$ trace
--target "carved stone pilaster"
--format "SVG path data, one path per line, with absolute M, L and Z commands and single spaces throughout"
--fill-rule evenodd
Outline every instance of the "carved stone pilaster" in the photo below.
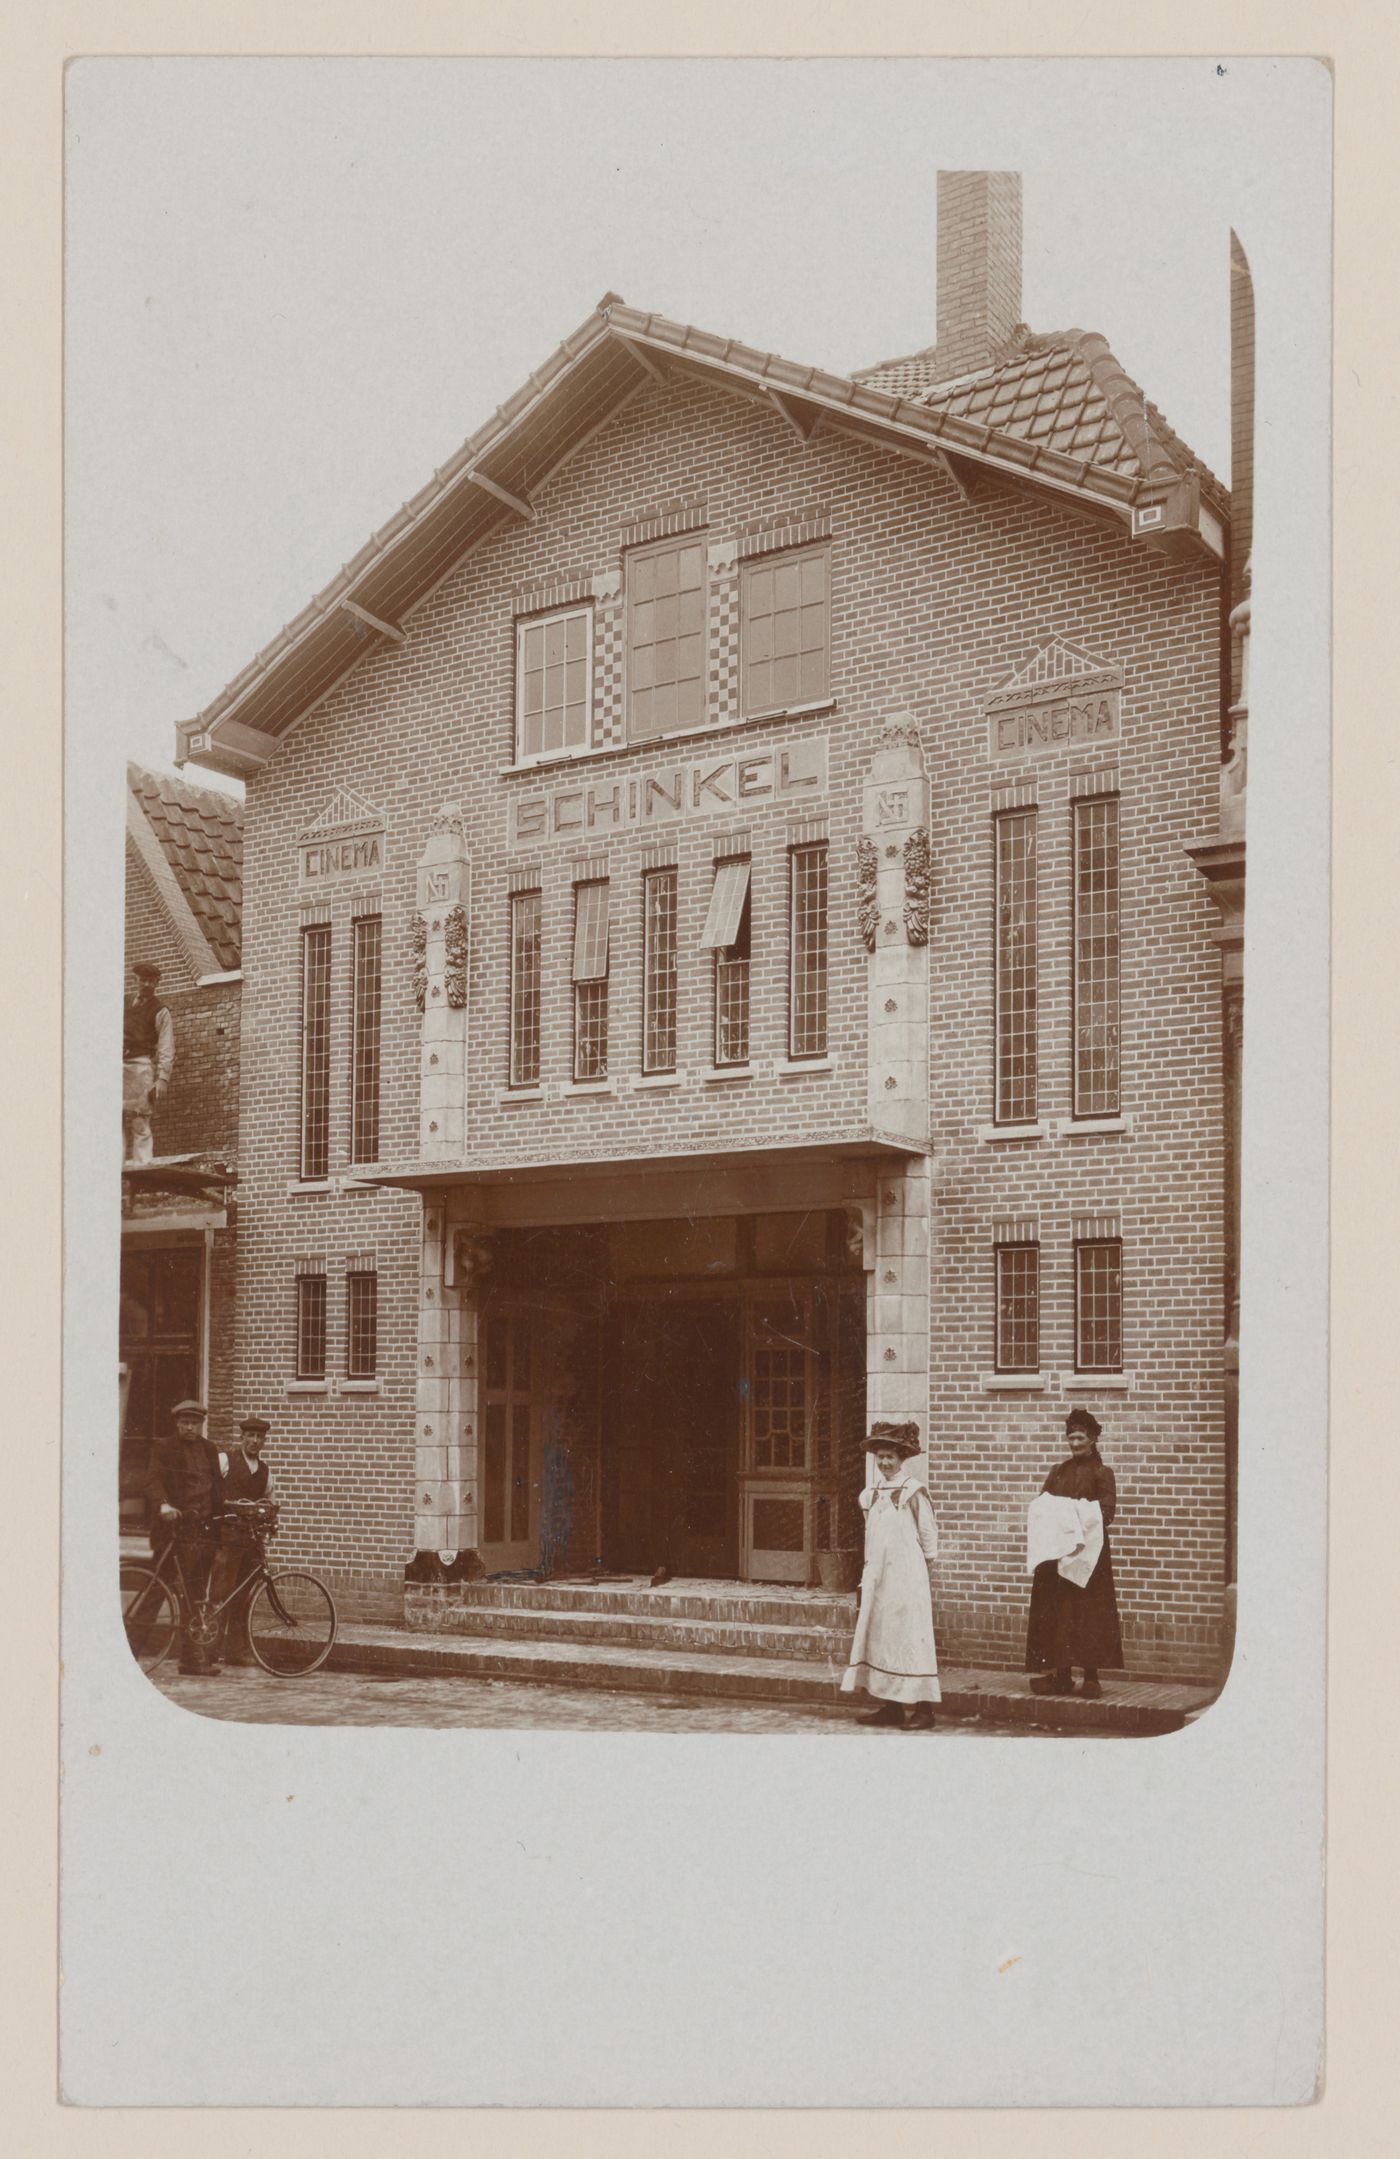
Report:
M 863 789 L 863 832 L 858 855 L 861 932 L 870 955 L 868 966 L 868 1114 L 873 1128 L 922 1142 L 928 1135 L 928 935 L 931 862 L 928 840 L 930 793 L 917 726 L 911 716 L 901 715 L 885 729 L 869 766 Z
M 418 917 L 414 932 L 417 1001 L 421 1014 L 419 1155 L 424 1159 L 461 1159 L 466 1147 L 466 1059 L 469 980 L 469 916 L 471 876 L 464 819 L 458 804 L 445 804 L 429 834 L 417 871 Z

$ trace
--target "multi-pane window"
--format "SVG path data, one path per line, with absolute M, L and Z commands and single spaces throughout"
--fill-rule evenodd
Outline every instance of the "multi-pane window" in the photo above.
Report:
M 539 889 L 516 892 L 510 900 L 510 1041 L 509 1084 L 513 1087 L 533 1086 L 539 1082 L 541 1065 L 541 946 L 542 898 Z
M 346 1378 L 353 1380 L 373 1379 L 377 1373 L 377 1271 L 361 1267 L 346 1271 Z
M 295 1377 L 300 1380 L 324 1380 L 326 1376 L 327 1334 L 327 1282 L 324 1272 L 300 1272 L 296 1279 L 295 1334 Z
M 799 1469 L 806 1466 L 809 1395 L 807 1347 L 794 1336 L 794 1313 L 789 1300 L 755 1309 L 751 1355 L 751 1432 L 752 1466 L 756 1469 Z
M 302 931 L 301 1114 L 300 1176 L 305 1180 L 324 1180 L 329 1170 L 329 1126 L 331 950 L 331 931 L 329 923 L 306 925 Z
M 1037 1114 L 1037 1003 L 1038 999 L 1036 813 L 1034 809 L 1004 813 L 995 818 L 995 885 L 996 1121 L 1006 1123 L 1032 1122 Z
M 823 1056 L 827 1048 L 828 975 L 828 867 L 826 842 L 792 848 L 790 855 L 790 982 L 789 1053 L 792 1059 Z
M 718 861 L 702 945 L 714 952 L 714 1033 L 713 1056 L 716 1067 L 743 1065 L 748 1062 L 750 1038 L 751 870 L 749 857 L 736 857 Z
M 1079 1372 L 1119 1372 L 1123 1365 L 1122 1330 L 1122 1247 L 1119 1239 L 1078 1240 L 1075 1245 L 1075 1366 Z
M 1110 796 L 1077 802 L 1074 807 L 1074 1113 L 1078 1118 L 1116 1115 L 1120 1106 L 1119 1012 L 1120 977 L 1119 798 Z
M 643 1071 L 648 1074 L 674 1071 L 677 1059 L 677 870 L 672 866 L 647 871 L 643 880 L 644 919 L 643 926 Z
M 1038 1243 L 1028 1242 L 996 1246 L 996 1315 L 995 1370 L 1005 1373 L 1033 1373 L 1040 1369 L 1040 1256 Z
M 517 625 L 517 760 L 525 762 L 587 747 L 590 740 L 592 612 L 584 607 Z
M 829 551 L 823 548 L 746 566 L 742 579 L 741 631 L 742 708 L 745 716 L 784 709 L 826 698 L 829 686 Z
M 352 925 L 353 943 L 351 1095 L 351 1161 L 357 1164 L 374 1162 L 379 1158 L 382 968 L 381 918 L 377 914 L 357 918 Z
M 609 886 L 600 879 L 575 885 L 575 929 L 572 977 L 575 1003 L 574 1050 L 574 1077 L 577 1082 L 601 1081 L 608 1075 Z
M 704 545 L 696 539 L 636 551 L 629 557 L 627 576 L 627 665 L 629 738 L 637 740 L 701 726 L 705 713 Z

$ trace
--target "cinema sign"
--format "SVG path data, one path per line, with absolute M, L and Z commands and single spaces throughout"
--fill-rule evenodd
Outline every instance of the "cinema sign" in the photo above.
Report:
M 525 792 L 513 798 L 508 807 L 508 846 L 529 847 L 555 840 L 595 840 L 623 830 L 665 828 L 705 817 L 744 814 L 772 805 L 797 805 L 826 797 L 828 782 L 828 739 L 824 734 L 780 748 L 666 762 L 644 773 L 600 776 Z
M 1123 720 L 1123 678 L 1120 672 L 1061 638 L 1055 638 L 987 700 L 988 746 L 993 757 L 1034 757 L 1047 750 L 1089 747 L 1095 749 L 1118 740 Z

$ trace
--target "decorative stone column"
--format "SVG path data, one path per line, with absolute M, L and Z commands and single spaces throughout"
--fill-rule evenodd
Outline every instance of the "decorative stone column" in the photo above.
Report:
M 930 793 L 918 728 L 911 714 L 901 714 L 887 725 L 869 767 L 863 790 L 863 833 L 859 850 L 861 930 L 869 958 L 868 1113 L 872 1130 L 926 1147 L 929 1134 L 929 941 L 932 866 L 929 836 Z M 915 1154 L 880 1169 L 873 1219 L 873 1264 L 868 1274 L 867 1422 L 915 1420 L 924 1450 L 916 1466 L 927 1476 L 930 1297 L 931 1175 L 927 1154 Z
M 415 1399 L 415 1555 L 407 1571 L 410 1582 L 441 1580 L 445 1565 L 458 1574 L 475 1559 L 476 1521 L 475 1313 L 466 1311 L 445 1195 L 425 1195 L 420 1262 Z M 419 1157 L 425 1161 L 461 1161 L 466 1150 L 466 1061 L 469 941 L 470 869 L 463 816 L 457 803 L 445 804 L 430 831 L 417 872 L 416 999 L 421 1015 Z M 471 1338 L 472 1372 L 464 1372 L 464 1344 Z

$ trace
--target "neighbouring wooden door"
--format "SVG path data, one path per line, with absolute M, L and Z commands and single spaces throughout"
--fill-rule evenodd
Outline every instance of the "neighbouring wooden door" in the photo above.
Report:
M 539 1385 L 540 1346 L 536 1316 L 527 1311 L 493 1308 L 487 1312 L 483 1330 L 482 1373 L 479 1555 L 489 1572 L 530 1569 L 539 1565 L 542 1485 L 542 1424 Z
M 120 1517 L 132 1529 L 144 1527 L 146 1518 L 145 1479 L 152 1440 L 173 1434 L 172 1405 L 200 1394 L 203 1246 L 143 1247 L 132 1244 L 121 1252 L 119 1354 L 129 1373 L 120 1462 Z
M 604 1445 L 609 1454 L 609 1563 L 626 1571 L 650 1572 L 665 1563 L 677 1577 L 733 1578 L 738 1568 L 738 1454 L 741 1415 L 739 1306 L 735 1300 L 639 1300 L 625 1302 L 614 1315 L 610 1333 Z

